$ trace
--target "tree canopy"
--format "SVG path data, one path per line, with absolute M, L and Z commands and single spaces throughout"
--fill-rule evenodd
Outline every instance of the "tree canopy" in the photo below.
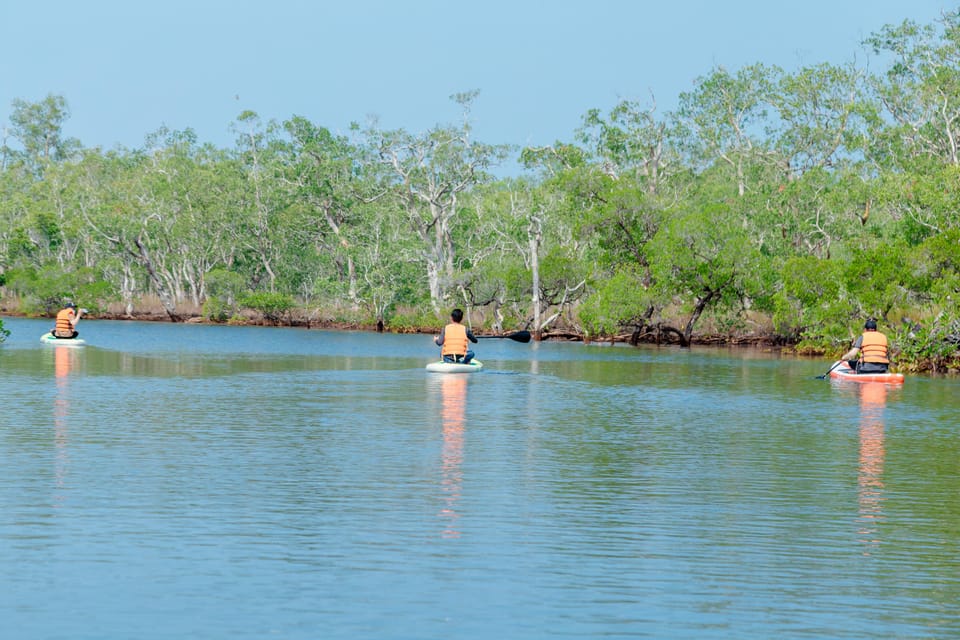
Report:
M 759 62 L 733 70 L 718 65 L 697 78 L 672 112 L 659 112 L 656 101 L 622 101 L 608 111 L 589 109 L 569 140 L 519 150 L 525 173 L 517 178 L 496 175 L 516 146 L 475 140 L 471 119 L 479 91 L 451 95 L 464 117 L 420 133 L 356 125 L 344 136 L 295 114 L 283 122 L 265 122 L 248 110 L 235 120 L 236 146 L 221 149 L 201 142 L 191 130 L 150 132 L 140 148 L 88 149 L 64 133 L 70 110 L 65 96 L 13 101 L 8 136 L 0 148 L 0 285 L 5 303 L 28 313 L 50 313 L 68 296 L 100 311 L 119 304 L 128 314 L 152 300 L 174 321 L 198 313 L 222 321 L 251 309 L 276 322 L 296 313 L 309 319 L 380 323 L 402 329 L 437 325 L 452 305 L 468 307 L 468 321 L 491 328 L 523 326 L 541 335 L 562 331 L 587 338 L 655 335 L 689 345 L 699 332 L 754 333 L 821 352 L 843 350 L 866 316 L 879 318 L 917 367 L 956 364 L 960 249 L 960 12 L 948 12 L 929 26 L 908 22 L 884 27 L 863 43 L 886 63 L 881 69 L 823 63 L 788 71 Z

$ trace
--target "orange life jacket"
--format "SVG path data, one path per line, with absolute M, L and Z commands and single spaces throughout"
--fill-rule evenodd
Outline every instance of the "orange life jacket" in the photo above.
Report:
M 861 344 L 862 362 L 889 364 L 888 353 L 888 344 L 887 337 L 882 333 L 875 331 L 868 331 L 863 333 Z
M 62 337 L 72 337 L 75 331 L 75 329 L 72 321 L 75 315 L 75 311 L 71 308 L 68 307 L 58 312 L 56 317 L 55 334 Z
M 451 355 L 465 355 L 468 349 L 468 341 L 466 329 L 462 324 L 456 323 L 449 323 L 444 330 L 444 340 L 441 353 L 442 356 Z

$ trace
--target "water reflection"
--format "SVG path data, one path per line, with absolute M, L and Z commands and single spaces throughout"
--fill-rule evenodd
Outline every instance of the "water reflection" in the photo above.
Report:
M 75 367 L 75 363 L 78 353 L 76 349 L 67 347 L 54 347 L 54 367 L 56 390 L 54 401 L 54 445 L 55 449 L 54 468 L 55 489 L 54 500 L 54 507 L 61 507 L 65 499 L 66 478 L 69 465 L 68 437 L 69 395 L 69 374 Z
M 862 383 L 860 387 L 859 465 L 858 478 L 859 534 L 865 547 L 864 554 L 869 556 L 879 545 L 878 526 L 883 517 L 882 505 L 884 485 L 883 481 L 884 451 L 884 413 L 887 396 L 887 386 L 882 383 Z
M 461 535 L 458 525 L 459 514 L 456 508 L 462 494 L 462 472 L 466 402 L 467 375 L 451 375 L 441 376 L 441 410 L 443 437 L 441 472 L 441 486 L 444 505 L 439 514 L 446 524 L 441 535 L 446 538 L 455 538 Z

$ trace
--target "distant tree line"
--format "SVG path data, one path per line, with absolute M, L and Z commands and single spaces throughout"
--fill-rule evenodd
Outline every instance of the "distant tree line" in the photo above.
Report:
M 704 325 L 723 335 L 759 333 L 812 352 L 841 352 L 868 316 L 876 317 L 894 337 L 904 366 L 938 370 L 958 366 L 960 276 L 960 12 L 954 11 L 925 26 L 910 21 L 882 28 L 863 43 L 882 68 L 876 73 L 856 64 L 819 64 L 790 71 L 760 63 L 733 70 L 716 65 L 679 96 L 675 111 L 660 113 L 653 97 L 586 113 L 571 140 L 525 149 L 475 140 L 470 118 L 477 91 L 453 96 L 464 118 L 420 133 L 357 124 L 344 136 L 297 115 L 279 124 L 245 111 L 233 123 L 237 144 L 228 150 L 198 141 L 192 130 L 156 130 L 137 149 L 87 148 L 62 132 L 70 111 L 65 97 L 52 94 L 36 103 L 16 99 L 0 148 L 0 290 L 6 305 L 27 313 L 50 314 L 68 297 L 94 310 L 118 303 L 130 314 L 149 296 L 173 321 L 195 312 L 225 322 L 247 308 L 277 321 L 294 314 L 318 320 L 381 323 L 396 329 L 438 325 L 452 305 L 467 308 L 474 323 L 493 329 L 525 327 L 537 333 L 565 331 L 590 339 L 616 336 L 636 342 L 655 338 L 689 345 Z M 517 152 L 525 169 L 520 178 L 499 178 L 494 171 Z

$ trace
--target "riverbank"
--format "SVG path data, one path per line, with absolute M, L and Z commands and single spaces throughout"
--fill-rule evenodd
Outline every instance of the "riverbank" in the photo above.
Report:
M 767 322 L 753 322 L 754 331 L 705 331 L 693 334 L 688 344 L 684 344 L 677 330 L 663 325 L 646 327 L 641 331 L 601 336 L 588 336 L 570 328 L 559 327 L 532 335 L 535 340 L 609 344 L 678 346 L 701 347 L 760 348 L 796 356 L 834 360 L 848 345 L 831 347 L 809 343 L 797 343 L 776 334 Z M 245 310 L 223 321 L 214 320 L 201 314 L 200 309 L 181 309 L 175 321 L 158 306 L 145 305 L 129 313 L 116 307 L 100 310 L 87 316 L 88 320 L 106 320 L 220 325 L 297 327 L 309 330 L 358 331 L 403 334 L 438 334 L 443 325 L 438 319 L 435 324 L 421 314 L 418 320 L 411 320 L 411 316 L 399 316 L 397 324 L 346 319 L 347 314 L 333 315 L 289 313 L 276 320 L 251 310 Z M 960 375 L 960 351 L 930 353 L 925 343 L 919 346 L 908 342 L 897 344 L 893 353 L 894 369 L 901 372 Z M 485 320 L 481 316 L 472 328 L 477 336 L 493 336 L 526 328 L 521 326 L 510 326 L 499 332 L 479 327 Z M 0 303 L 0 314 L 16 317 L 46 317 L 53 321 L 53 315 L 28 314 Z M 716 329 L 708 323 L 702 323 L 705 329 Z
M 297 327 L 312 330 L 364 331 L 403 334 L 437 334 L 442 327 L 441 323 L 392 326 L 389 322 L 381 323 L 292 315 L 275 321 L 255 312 L 249 311 L 236 315 L 225 321 L 212 320 L 195 311 L 184 310 L 175 321 L 166 313 L 155 310 L 135 310 L 131 313 L 108 310 L 84 315 L 84 320 L 105 320 L 201 324 L 235 326 L 256 326 Z M 599 336 L 587 336 L 567 327 L 541 331 L 539 336 L 534 334 L 534 339 L 545 341 L 559 341 L 601 344 L 634 344 L 681 345 L 680 341 L 675 331 L 653 329 L 639 333 L 623 333 Z M 775 335 L 764 333 L 737 333 L 723 334 L 715 333 L 693 334 L 690 341 L 692 346 L 725 346 L 768 347 L 792 351 L 795 346 Z M 0 313 L 12 317 L 26 317 L 55 319 L 53 315 L 26 314 L 14 309 L 0 308 Z M 474 328 L 474 334 L 488 336 L 498 335 L 496 331 Z M 509 327 L 505 332 L 523 329 L 523 327 Z M 819 355 L 806 352 L 802 355 Z

